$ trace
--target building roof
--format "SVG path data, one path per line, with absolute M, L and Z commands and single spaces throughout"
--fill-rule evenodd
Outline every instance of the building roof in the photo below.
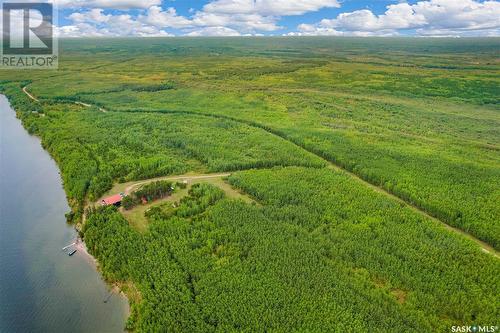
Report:
M 102 202 L 103 204 L 108 205 L 113 205 L 122 201 L 122 197 L 120 194 L 116 194 L 116 195 L 111 196 L 103 199 Z

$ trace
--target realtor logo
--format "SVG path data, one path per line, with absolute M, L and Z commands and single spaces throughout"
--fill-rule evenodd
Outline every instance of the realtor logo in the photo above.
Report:
M 4 2 L 2 5 L 2 42 L 1 67 L 18 69 L 27 68 L 33 68 L 40 69 L 57 67 L 57 42 L 54 36 L 54 15 L 55 11 L 52 3 L 41 3 L 31 2 L 27 3 L 15 2 Z

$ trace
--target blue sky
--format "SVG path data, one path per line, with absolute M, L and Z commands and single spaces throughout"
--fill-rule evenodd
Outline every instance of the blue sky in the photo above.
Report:
M 59 14 L 59 35 L 72 37 L 87 36 L 225 36 L 250 35 L 320 35 L 345 36 L 500 36 L 500 0 L 417 0 L 413 1 L 393 0 L 211 0 L 58 0 Z

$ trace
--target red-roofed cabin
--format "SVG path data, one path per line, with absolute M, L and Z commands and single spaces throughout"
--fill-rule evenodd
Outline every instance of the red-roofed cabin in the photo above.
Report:
M 104 206 L 114 205 L 115 206 L 120 206 L 121 204 L 122 199 L 123 199 L 121 194 L 117 194 L 103 199 L 100 203 Z

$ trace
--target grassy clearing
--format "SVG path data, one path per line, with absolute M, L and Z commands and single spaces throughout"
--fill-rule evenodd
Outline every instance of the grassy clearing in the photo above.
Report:
M 177 188 L 175 192 L 172 195 L 159 200 L 153 201 L 146 204 L 137 206 L 129 210 L 120 209 L 120 211 L 133 228 L 142 232 L 146 231 L 149 223 L 148 219 L 145 215 L 145 212 L 154 207 L 164 207 L 169 208 L 175 203 L 179 202 L 182 198 L 187 196 L 189 191 L 194 184 L 204 183 L 213 185 L 222 190 L 227 197 L 233 199 L 240 200 L 246 203 L 251 204 L 256 203 L 252 198 L 231 186 L 221 175 L 221 177 L 199 178 L 203 175 L 183 175 L 185 176 L 169 177 L 165 177 L 154 180 L 166 180 L 185 181 L 187 186 L 185 189 Z M 119 190 L 126 191 L 126 189 L 137 188 L 137 183 L 132 183 L 116 185 L 113 190 Z M 120 193 L 118 192 L 110 192 L 113 193 Z
M 130 226 L 141 232 L 145 232 L 148 227 L 148 220 L 145 215 L 146 211 L 153 207 L 164 205 L 171 205 L 187 195 L 188 193 L 188 188 L 184 189 L 179 189 L 174 193 L 172 195 L 159 200 L 153 201 L 143 205 L 139 205 L 130 210 L 120 209 L 120 211 L 127 221 L 129 222 Z

